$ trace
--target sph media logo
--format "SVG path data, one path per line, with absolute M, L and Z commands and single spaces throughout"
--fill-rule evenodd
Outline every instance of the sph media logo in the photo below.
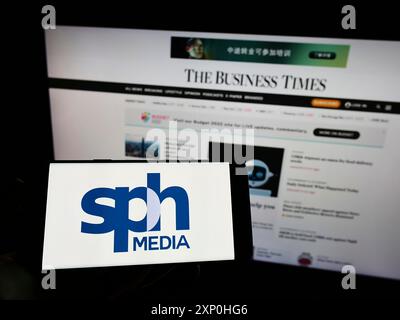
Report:
M 81 222 L 81 232 L 89 234 L 100 234 L 114 231 L 114 252 L 127 252 L 129 239 L 128 235 L 129 231 L 137 233 L 150 232 L 156 232 L 155 236 L 133 237 L 133 251 L 141 250 L 162 250 L 171 249 L 190 248 L 189 244 L 185 236 L 165 235 L 160 234 L 161 224 L 161 203 L 168 198 L 172 198 L 175 202 L 175 216 L 176 230 L 189 230 L 189 202 L 188 195 L 184 188 L 177 186 L 172 186 L 160 191 L 160 173 L 147 173 L 147 187 L 142 186 L 134 188 L 130 191 L 129 187 L 103 188 L 96 188 L 89 191 L 84 195 L 81 202 L 81 206 L 84 212 L 90 215 L 103 218 L 103 222 L 99 224 L 95 224 L 86 222 Z M 129 219 L 129 202 L 134 199 L 142 199 L 146 204 L 147 208 L 147 212 L 145 216 L 142 220 L 136 221 Z M 96 200 L 102 198 L 109 198 L 115 200 L 115 206 L 113 207 L 97 203 Z

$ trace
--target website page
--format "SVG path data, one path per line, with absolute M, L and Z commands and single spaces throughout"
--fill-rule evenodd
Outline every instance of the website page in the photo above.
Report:
M 192 159 L 208 159 L 208 148 L 198 148 L 198 143 L 180 131 L 190 128 L 194 133 L 217 128 L 221 133 L 237 129 L 254 131 L 254 170 L 249 179 L 255 260 L 339 271 L 345 265 L 353 265 L 360 274 L 400 279 L 399 227 L 400 223 L 400 174 L 397 169 L 400 162 L 400 89 L 400 46 L 399 42 L 206 33 L 70 27 L 58 27 L 46 33 L 46 44 L 54 150 L 56 160 L 127 159 L 144 159 L 150 150 L 154 156 L 162 152 L 167 158 Z M 149 137 L 149 130 L 163 129 L 166 138 L 163 144 Z

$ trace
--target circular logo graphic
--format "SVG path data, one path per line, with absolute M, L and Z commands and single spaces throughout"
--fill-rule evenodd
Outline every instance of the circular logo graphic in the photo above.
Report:
M 141 120 L 145 122 L 149 121 L 150 119 L 150 113 L 148 112 L 143 112 L 141 115 Z

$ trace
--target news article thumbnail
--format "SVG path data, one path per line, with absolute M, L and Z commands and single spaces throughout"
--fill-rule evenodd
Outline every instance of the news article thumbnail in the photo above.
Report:
M 150 141 L 145 139 L 145 137 L 138 135 L 127 134 L 125 141 L 125 155 L 129 157 L 142 158 L 146 158 L 150 156 L 152 158 L 157 158 L 159 151 L 159 145 L 157 141 Z

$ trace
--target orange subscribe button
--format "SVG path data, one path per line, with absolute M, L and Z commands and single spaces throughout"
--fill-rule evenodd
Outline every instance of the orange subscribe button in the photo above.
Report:
M 339 108 L 340 108 L 341 104 L 340 100 L 333 99 L 329 99 L 314 98 L 311 102 L 312 107 L 332 108 L 336 109 Z

